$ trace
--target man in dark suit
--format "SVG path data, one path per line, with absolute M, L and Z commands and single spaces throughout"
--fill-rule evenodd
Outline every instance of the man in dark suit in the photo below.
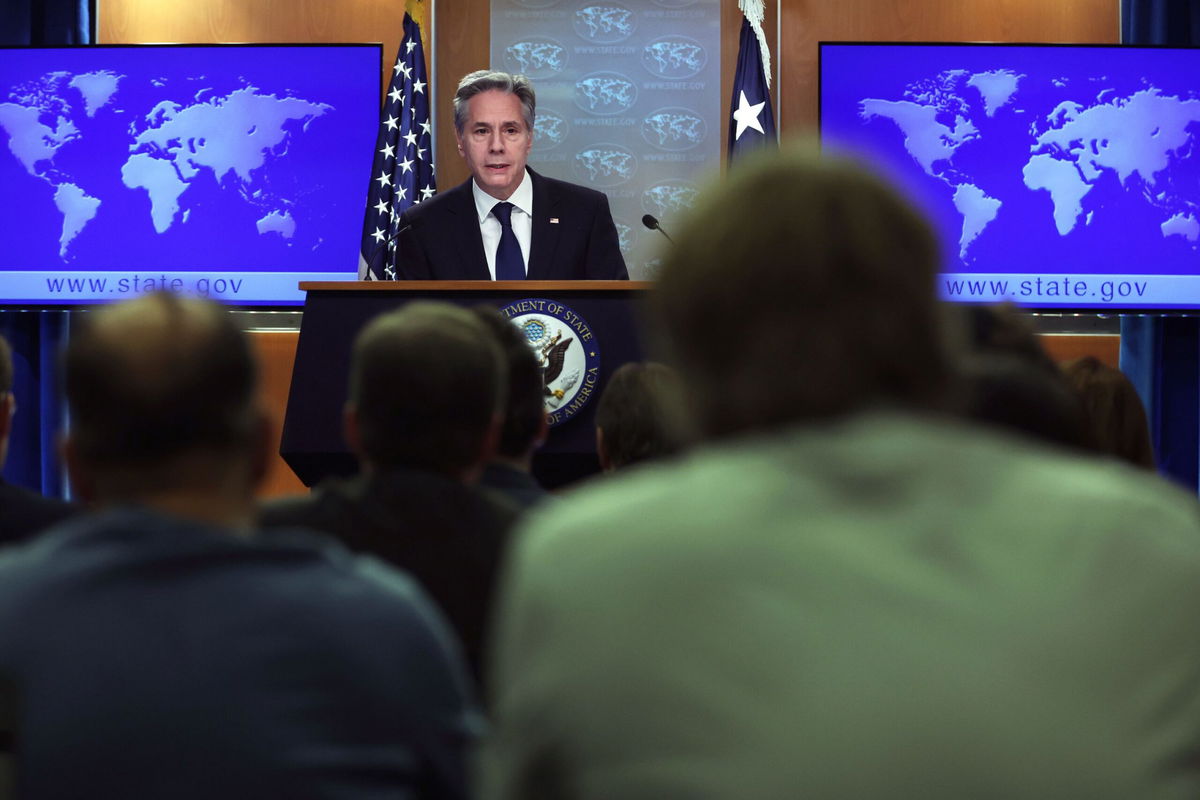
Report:
M 0 477 L 0 545 L 22 541 L 79 511 L 77 507 L 59 500 L 48 498 L 24 488 L 6 483 Z M 15 396 L 13 392 L 13 363 L 9 344 L 0 336 L 0 468 L 4 466 L 16 407 Z
M 495 454 L 482 473 L 479 485 L 505 496 L 521 509 L 526 510 L 553 497 L 532 475 L 533 454 L 544 442 L 548 434 L 548 420 L 545 412 L 544 385 L 541 368 L 524 334 L 492 306 L 481 306 L 472 310 L 493 333 L 504 355 L 507 374 L 507 396 L 504 419 Z
M 472 172 L 471 180 L 409 208 L 398 220 L 396 267 L 399 278 L 411 280 L 616 280 L 629 278 L 606 196 L 594 190 L 539 175 L 525 165 L 533 140 L 535 93 L 525 76 L 482 70 L 467 75 L 460 83 L 454 99 L 457 147 Z
M 264 527 L 303 526 L 333 535 L 353 550 L 374 554 L 409 572 L 437 602 L 460 637 L 470 666 L 480 675 L 498 567 L 518 509 L 500 498 L 485 494 L 473 486 L 494 452 L 503 419 L 504 363 L 496 338 L 471 311 L 443 303 L 416 302 L 376 318 L 361 332 L 354 345 L 345 425 L 348 442 L 363 468 L 359 476 L 327 481 L 306 497 L 278 500 L 263 509 L 261 520 Z

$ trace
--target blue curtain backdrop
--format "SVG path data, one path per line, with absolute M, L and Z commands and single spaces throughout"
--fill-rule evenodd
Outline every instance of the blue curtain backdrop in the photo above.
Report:
M 11 311 L 0 311 L 0 332 L 12 345 L 14 352 L 14 390 L 18 408 L 3 474 L 4 480 L 55 496 L 65 496 L 66 486 L 58 460 L 55 441 L 63 419 L 57 382 L 57 353 L 69 330 L 69 313 L 61 311 Z M 94 0 L 5 0 L 0 20 L 0 44 L 45 46 L 90 44 Z
M 1134 383 L 1147 408 L 1153 440 L 1161 471 L 1194 491 L 1200 491 L 1200 319 L 1189 317 L 1130 316 L 1122 318 L 1120 365 Z M 1122 0 L 1122 39 L 1124 43 L 1187 46 L 1200 44 L 1200 4 L 1195 0 Z

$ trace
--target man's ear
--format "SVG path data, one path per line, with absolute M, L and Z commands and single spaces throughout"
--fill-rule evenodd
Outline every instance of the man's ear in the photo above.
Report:
M 58 449 L 60 460 L 65 468 L 72 494 L 85 504 L 91 505 L 97 501 L 95 482 L 92 472 L 81 458 L 73 438 L 68 433 L 59 439 Z
M 273 454 L 275 439 L 275 427 L 269 415 L 263 410 L 259 408 L 255 424 L 254 439 L 251 444 L 252 448 L 250 465 L 252 486 L 257 488 L 266 477 Z
M 497 454 L 504 424 L 504 414 L 494 414 L 481 443 L 479 463 L 481 467 L 492 461 Z
M 610 472 L 613 468 L 612 463 L 606 448 L 602 428 L 596 427 L 596 449 L 600 467 L 603 472 Z
M 15 395 L 12 391 L 0 394 L 0 443 L 5 442 L 11 433 L 12 425 L 12 420 L 16 412 L 16 402 Z
M 534 450 L 540 449 L 545 443 L 549 435 L 549 416 L 543 411 L 539 423 L 538 430 L 534 438 L 533 444 L 531 449 Z
M 3 467 L 6 460 L 9 439 L 12 429 L 12 421 L 16 411 L 16 403 L 15 396 L 12 392 L 0 393 L 0 467 Z
M 362 438 L 357 408 L 353 403 L 347 403 L 343 410 L 343 437 L 348 447 L 361 463 L 364 458 Z
M 504 418 L 502 414 L 494 414 L 480 442 L 476 462 L 465 469 L 461 477 L 462 482 L 469 485 L 477 483 L 487 465 L 494 459 L 497 452 L 504 424 Z

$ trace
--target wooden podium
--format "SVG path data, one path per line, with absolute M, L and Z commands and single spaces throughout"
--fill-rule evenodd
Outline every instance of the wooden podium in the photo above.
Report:
M 648 282 L 618 281 L 389 281 L 385 282 L 302 282 L 299 287 L 307 292 L 279 454 L 305 485 L 312 486 L 327 476 L 353 474 L 358 464 L 345 446 L 342 431 L 342 414 L 347 395 L 350 351 L 357 333 L 372 317 L 415 300 L 438 300 L 469 307 L 484 304 L 500 307 L 526 299 L 548 299 L 566 307 L 587 322 L 598 344 L 600 378 L 593 396 L 575 415 L 552 427 L 548 441 L 535 456 L 534 473 L 544 485 L 552 489 L 597 471 L 593 422 L 598 396 L 616 367 L 644 358 L 637 307 L 644 292 L 653 285 Z

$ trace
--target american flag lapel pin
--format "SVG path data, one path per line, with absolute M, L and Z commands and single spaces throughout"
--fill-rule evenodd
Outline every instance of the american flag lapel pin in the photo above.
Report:
M 548 220 L 550 224 L 558 224 L 560 219 L 556 217 L 552 217 Z

